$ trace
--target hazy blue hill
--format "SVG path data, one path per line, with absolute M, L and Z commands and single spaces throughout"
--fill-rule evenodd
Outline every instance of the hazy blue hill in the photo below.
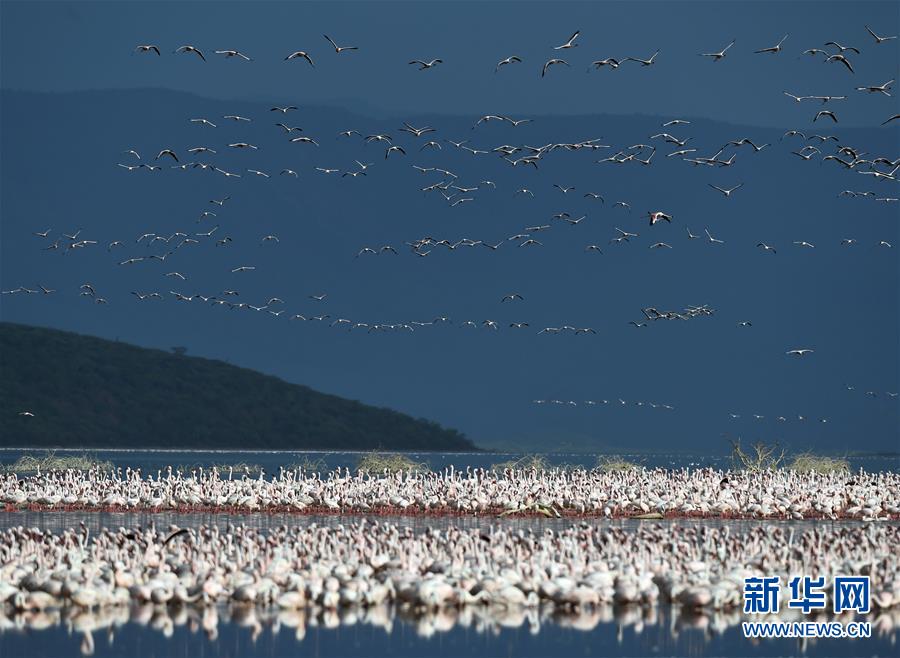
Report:
M 0 322 L 0 446 L 125 448 L 130 447 L 245 449 L 325 449 L 470 450 L 475 447 L 463 435 L 430 422 L 326 394 L 219 361 L 181 355 L 61 331 Z M 19 417 L 19 411 L 32 411 L 35 417 Z
M 46 326 L 166 349 L 173 345 L 335 394 L 457 427 L 479 445 L 580 446 L 586 449 L 694 450 L 727 445 L 726 435 L 777 440 L 800 449 L 841 450 L 855 437 L 865 437 L 865 449 L 896 449 L 897 401 L 865 397 L 864 391 L 897 391 L 898 313 L 898 268 L 897 205 L 837 197 L 846 188 L 896 197 L 896 185 L 791 154 L 805 142 L 780 138 L 784 130 L 735 125 L 690 117 L 691 125 L 660 128 L 669 117 L 606 115 L 600 102 L 595 116 L 536 116 L 518 127 L 492 121 L 472 129 L 477 116 L 365 116 L 343 109 L 305 105 L 302 87 L 284 90 L 300 109 L 282 117 L 265 102 L 215 100 L 159 89 L 51 94 L 2 91 L 0 287 L 55 287 L 54 295 L 3 295 L 0 311 L 3 320 Z M 661 144 L 651 166 L 594 164 L 596 160 L 666 129 L 703 155 L 713 155 L 725 142 L 743 137 L 771 145 L 759 153 L 741 146 L 732 168 L 695 167 L 665 155 L 676 147 Z M 857 129 L 811 121 L 818 105 L 786 101 L 795 120 L 783 127 L 833 135 L 862 152 L 896 157 L 897 128 Z M 612 150 L 553 151 L 537 169 L 511 166 L 495 154 L 474 156 L 443 141 L 466 140 L 476 149 L 601 138 Z M 403 243 L 426 236 L 454 241 L 466 237 L 498 243 L 532 225 L 554 225 L 538 234 L 544 247 L 437 248 L 425 259 L 412 255 Z M 133 147 L 150 163 L 161 148 L 244 175 L 239 180 L 197 170 L 127 171 L 116 166 Z M 142 233 L 206 232 L 219 224 L 215 237 L 233 237 L 226 248 L 209 239 L 179 249 L 166 260 L 118 266 L 126 258 L 166 253 L 166 245 L 135 242 Z M 221 296 L 225 289 L 240 290 L 235 300 L 261 306 L 273 295 L 285 300 L 283 316 L 177 301 L 170 292 Z M 442 177 L 415 171 L 412 164 L 450 168 L 476 200 L 452 208 L 438 195 L 418 191 Z M 714 316 L 633 328 L 643 306 L 676 309 L 705 302 L 717 310 Z M 336 317 L 369 323 L 428 321 L 446 315 L 455 322 L 409 331 L 370 333 L 328 326 Z M 408 152 L 385 159 L 384 146 L 336 136 L 345 129 L 388 134 Z M 78 230 L 99 244 L 75 252 L 41 251 L 57 236 Z M 532 399 L 625 399 L 628 405 L 533 405 Z M 315 166 L 355 170 L 354 160 L 372 164 L 359 178 L 320 174 Z M 276 122 L 284 120 L 321 144 L 291 144 Z M 598 334 L 537 335 L 540 327 L 592 326 Z M 404 121 L 437 129 L 420 140 L 398 130 Z M 354 257 L 363 246 L 393 245 L 400 254 Z M 662 209 L 674 216 L 673 224 L 647 225 L 646 211 Z M 99 306 L 77 292 L 88 281 L 110 302 Z M 609 244 L 616 226 L 641 235 L 627 244 Z M 687 239 L 686 227 L 701 237 L 705 226 L 726 245 Z M 816 354 L 800 360 L 785 357 L 786 349 L 812 346 Z M 575 227 L 551 218 L 560 211 L 588 218 Z M 289 321 L 293 313 L 330 315 L 329 322 Z M 708 187 L 710 183 L 726 187 L 745 183 L 729 200 Z M 130 291 L 159 291 L 166 299 L 139 302 Z M 219 154 L 193 158 L 185 149 L 203 144 Z M 637 401 L 671 404 L 672 412 L 635 405 Z M 236 140 L 257 144 L 258 151 L 227 148 Z M 444 149 L 419 151 L 426 138 L 438 140 Z M 501 296 L 516 291 L 525 301 L 500 304 Z M 778 246 L 777 256 L 755 247 L 760 240 Z M 188 122 L 199 116 L 215 121 L 215 129 Z M 605 195 L 606 204 L 583 197 L 588 190 Z M 222 119 L 227 113 L 248 116 L 251 123 Z M 497 320 L 499 332 L 479 327 L 485 319 Z M 275 233 L 281 243 L 260 245 L 261 237 Z M 299 179 L 277 175 L 286 166 L 299 172 Z M 248 167 L 268 171 L 270 180 L 247 173 Z M 619 199 L 632 203 L 631 213 L 612 206 Z M 228 195 L 232 198 L 222 209 L 208 202 Z M 248 274 L 231 274 L 241 264 L 258 268 Z M 670 243 L 673 249 L 648 249 L 656 240 Z M 508 329 L 510 322 L 529 322 L 528 330 Z M 839 246 L 845 236 L 859 240 L 853 248 Z M 600 244 L 603 254 L 584 252 L 587 244 Z M 795 247 L 797 239 L 813 242 L 816 249 Z M 53 228 L 46 241 L 31 233 Z M 219 215 L 197 222 L 204 209 Z M 553 183 L 577 188 L 564 195 Z M 182 271 L 187 281 L 164 276 Z M 106 251 L 113 239 L 125 246 Z M 326 292 L 323 303 L 308 298 Z

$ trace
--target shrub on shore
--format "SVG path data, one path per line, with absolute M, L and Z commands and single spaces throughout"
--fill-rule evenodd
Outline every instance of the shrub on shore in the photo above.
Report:
M 735 469 L 756 472 L 768 470 L 784 469 L 804 473 L 850 473 L 850 464 L 846 458 L 818 455 L 811 452 L 803 452 L 792 456 L 789 462 L 785 450 L 774 444 L 767 444 L 761 441 L 753 444 L 749 450 L 744 450 L 739 440 L 732 442 L 732 461 Z
M 356 465 L 356 469 L 372 475 L 380 474 L 386 471 L 393 473 L 401 471 L 423 471 L 428 469 L 428 465 L 423 463 L 416 462 L 404 455 L 396 453 L 388 453 L 374 451 L 363 454 Z
M 6 472 L 15 473 L 30 473 L 56 469 L 61 470 L 70 469 L 87 470 L 93 468 L 98 468 L 102 470 L 111 470 L 115 468 L 112 462 L 84 453 L 77 455 L 58 455 L 54 452 L 47 452 L 41 455 L 26 454 L 21 456 L 13 463 L 2 467 Z
M 823 456 L 808 452 L 795 455 L 787 468 L 791 470 L 803 473 L 808 473 L 812 472 L 821 473 L 848 473 L 850 469 L 849 461 L 844 458 Z
M 570 471 L 584 468 L 579 465 L 574 465 L 565 463 L 561 464 L 554 464 L 550 462 L 546 455 L 538 454 L 527 454 L 515 459 L 511 459 L 506 461 L 493 464 L 489 469 L 500 472 L 507 469 L 514 470 L 529 470 L 533 469 L 537 471 L 552 471 L 557 470 Z
M 491 470 L 498 471 L 503 471 L 507 469 L 514 470 L 526 470 L 533 469 L 539 471 L 546 471 L 552 468 L 549 462 L 545 456 L 536 454 L 524 455 L 518 458 L 510 459 L 506 461 L 496 463 L 491 466 Z
M 621 472 L 639 469 L 640 465 L 617 456 L 611 455 L 603 455 L 598 458 L 595 468 L 601 472 L 605 473 L 614 472 Z
M 297 470 L 309 472 L 318 472 L 320 473 L 328 469 L 325 460 L 321 458 L 317 459 L 312 459 L 308 457 L 301 457 L 299 460 L 292 463 L 285 467 L 285 470 Z
M 732 457 L 733 467 L 737 470 L 746 470 L 752 472 L 757 472 L 776 469 L 780 467 L 785 458 L 785 450 L 774 444 L 767 444 L 761 441 L 755 443 L 746 451 L 742 446 L 740 439 L 732 441 Z

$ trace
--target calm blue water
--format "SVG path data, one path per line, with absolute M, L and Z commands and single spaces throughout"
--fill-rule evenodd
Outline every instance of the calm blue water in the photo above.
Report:
M 243 463 L 262 467 L 268 473 L 276 473 L 281 466 L 288 467 L 302 462 L 319 463 L 327 470 L 337 468 L 354 468 L 365 452 L 347 451 L 338 452 L 320 451 L 228 451 L 206 450 L 107 450 L 59 449 L 52 451 L 60 455 L 85 453 L 121 467 L 141 468 L 144 472 L 152 472 L 169 466 L 187 468 L 201 466 L 239 464 Z M 522 454 L 461 452 L 463 453 L 402 453 L 418 463 L 424 463 L 435 471 L 453 466 L 458 469 L 469 467 L 483 467 L 520 458 Z M 732 465 L 730 456 L 719 456 L 680 454 L 627 454 L 618 456 L 650 468 L 655 467 L 671 468 L 698 467 L 728 468 Z M 900 470 L 900 456 L 860 456 L 848 458 L 852 469 L 863 468 L 868 471 Z M 551 464 L 593 467 L 602 455 L 587 453 L 549 453 L 543 455 Z M 43 455 L 48 451 L 0 448 L 0 464 L 11 464 L 24 454 Z
M 340 657 L 377 656 L 410 658 L 419 656 L 489 658 L 495 657 L 624 656 L 805 656 L 868 657 L 896 655 L 896 628 L 883 624 L 865 640 L 821 640 L 802 644 L 796 640 L 763 640 L 751 642 L 742 637 L 739 614 L 686 614 L 665 605 L 655 609 L 602 607 L 578 616 L 557 615 L 548 610 L 492 614 L 486 610 L 463 613 L 449 611 L 428 617 L 415 618 L 394 608 L 313 615 L 242 609 L 233 611 L 219 610 L 217 624 L 203 623 L 202 613 L 192 610 L 145 607 L 104 615 L 79 615 L 57 624 L 53 618 L 39 620 L 42 630 L 31 630 L 25 621 L 6 620 L 0 628 L 0 655 L 51 658 L 80 655 L 84 649 L 99 657 L 128 656 L 132 658 L 277 658 L 291 656 Z M 93 628 L 90 642 L 77 629 Z

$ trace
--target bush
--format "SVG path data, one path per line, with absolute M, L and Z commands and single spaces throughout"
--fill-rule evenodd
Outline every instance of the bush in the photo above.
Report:
M 537 471 L 568 470 L 574 470 L 584 468 L 578 465 L 566 464 L 561 464 L 557 465 L 551 464 L 545 455 L 538 454 L 522 455 L 517 459 L 511 459 L 504 462 L 496 463 L 491 466 L 491 470 L 498 471 L 502 471 L 507 469 L 514 470 L 529 470 L 533 469 Z
M 597 461 L 595 468 L 601 472 L 605 473 L 612 472 L 621 472 L 639 469 L 640 465 L 634 463 L 617 456 L 609 455 L 611 456 L 600 456 Z
M 321 458 L 313 460 L 307 457 L 301 457 L 300 459 L 286 466 L 284 470 L 300 470 L 310 472 L 317 472 L 321 473 L 327 469 L 327 466 L 325 460 Z
M 744 450 L 739 439 L 732 442 L 732 461 L 735 468 L 752 472 L 758 472 L 766 470 L 773 470 L 779 468 L 785 457 L 785 450 L 774 444 L 770 445 L 761 441 L 752 445 L 749 451 Z
M 538 471 L 546 471 L 552 468 L 545 456 L 535 454 L 530 455 L 524 455 L 516 459 L 511 459 L 504 462 L 496 463 L 491 466 L 491 470 L 502 471 L 507 469 L 514 470 L 525 470 L 534 469 Z
M 87 454 L 58 456 L 53 452 L 48 451 L 42 456 L 38 456 L 27 454 L 20 457 L 12 464 L 4 466 L 4 470 L 11 473 L 28 473 L 55 469 L 60 470 L 70 469 L 87 470 L 93 468 L 98 468 L 102 470 L 111 470 L 115 468 L 112 462 L 105 460 L 101 460 L 94 456 Z
M 844 458 L 838 458 L 816 455 L 810 452 L 806 452 L 795 455 L 787 468 L 802 473 L 848 473 L 850 469 L 849 461 Z
M 394 453 L 384 453 L 376 451 L 372 451 L 361 456 L 356 466 L 357 470 L 373 475 L 381 474 L 385 471 L 392 473 L 403 471 L 423 471 L 428 469 L 428 464 L 415 462 L 405 455 Z

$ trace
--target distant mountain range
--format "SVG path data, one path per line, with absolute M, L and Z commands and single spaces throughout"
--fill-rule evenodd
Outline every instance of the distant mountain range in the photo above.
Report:
M 478 450 L 464 435 L 426 420 L 336 397 L 219 361 L 188 356 L 179 347 L 169 353 L 62 331 L 0 322 L 0 447 L 176 448 L 304 450 L 308 449 L 355 450 L 381 449 L 427 451 Z

